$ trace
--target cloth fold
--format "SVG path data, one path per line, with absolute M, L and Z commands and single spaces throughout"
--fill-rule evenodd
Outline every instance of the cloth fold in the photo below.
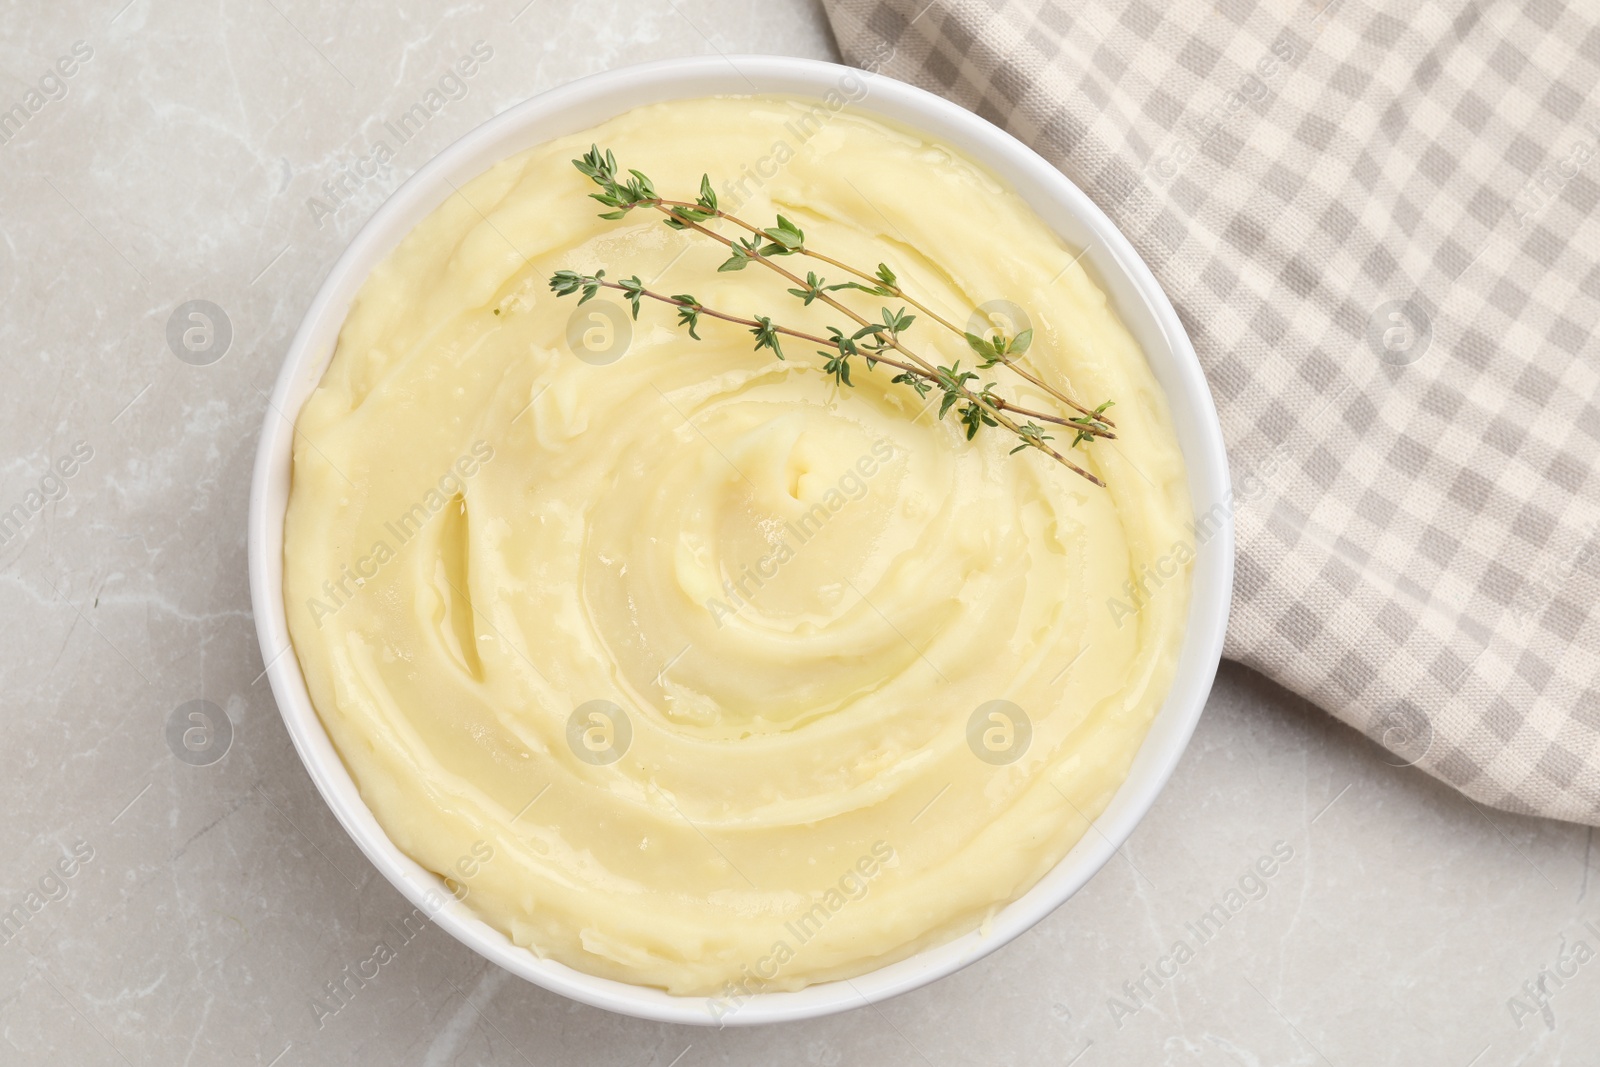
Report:
M 1153 268 L 1190 332 L 1218 404 L 1233 470 L 1239 558 L 1226 655 L 1261 671 L 1475 800 L 1502 809 L 1600 825 L 1600 494 L 1595 471 L 1600 442 L 1600 226 L 1594 209 L 1600 200 L 1600 3 L 1523 2 L 1311 3 L 1001 0 L 823 0 L 847 60 L 940 93 L 1004 127 L 1057 165 L 1104 208 Z

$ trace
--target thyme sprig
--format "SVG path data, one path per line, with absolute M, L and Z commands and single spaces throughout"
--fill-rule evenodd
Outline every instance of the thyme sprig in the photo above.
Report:
M 701 315 L 745 327 L 756 338 L 754 350 L 771 350 L 777 359 L 787 360 L 780 337 L 787 337 L 823 346 L 817 353 L 825 358 L 824 371 L 835 376 L 841 385 L 851 386 L 848 360 L 859 355 L 871 368 L 880 362 L 902 372 L 891 381 L 910 383 L 923 398 L 936 388 L 942 390 L 941 417 L 955 404 L 964 402 L 957 385 L 977 377 L 969 372 L 959 374 L 959 360 L 953 368 L 937 368 L 931 373 L 881 353 L 875 348 L 865 351 L 855 338 L 831 326 L 828 337 L 775 323 L 768 316 L 743 317 L 703 305 L 693 294 L 668 295 L 648 289 L 637 276 L 612 281 L 602 269 L 589 276 L 571 271 L 558 271 L 550 278 L 550 288 L 558 297 L 580 293 L 579 304 L 589 301 L 602 289 L 618 290 L 632 306 L 635 319 L 638 315 L 638 301 L 647 298 L 677 308 L 680 324 L 688 327 L 689 335 L 699 341 L 697 329 Z M 1000 410 L 1070 428 L 1077 426 L 1071 419 L 1022 407 L 992 393 L 992 383 L 984 389 L 992 405 Z M 975 417 L 967 413 L 974 407 L 967 401 L 960 410 L 963 423 Z M 984 420 L 983 425 L 997 425 L 994 421 Z M 967 435 L 969 439 L 977 432 L 974 428 Z
M 740 270 L 751 262 L 773 256 L 801 255 L 835 267 L 860 280 L 828 286 L 813 285 L 808 304 L 822 293 L 850 289 L 904 301 L 942 327 L 963 338 L 984 361 L 981 366 L 986 369 L 1000 363 L 1036 387 L 1079 412 L 1095 426 L 1111 429 L 1116 424 L 1103 415 L 1108 403 L 1091 409 L 1038 377 L 1017 360 L 1031 344 L 1032 329 L 1025 330 L 1012 338 L 979 336 L 956 325 L 900 288 L 898 276 L 882 262 L 872 274 L 807 246 L 801 229 L 779 214 L 775 227 L 760 227 L 720 208 L 708 175 L 703 175 L 698 198 L 692 202 L 660 198 L 649 178 L 637 170 L 630 170 L 631 179 L 621 180 L 613 152 L 593 146 L 585 156 L 572 162 L 603 190 L 589 195 L 616 210 L 600 214 L 603 219 L 620 219 L 637 207 L 653 208 L 667 214 L 666 225 L 682 231 L 713 219 L 724 219 L 752 236 L 732 242 L 713 234 L 730 247 L 731 257 L 719 267 L 720 271 Z
M 756 338 L 755 350 L 770 349 L 782 359 L 780 335 L 806 339 L 827 346 L 817 351 L 825 359 L 824 368 L 840 386 L 850 386 L 850 359 L 860 356 L 871 370 L 879 361 L 900 370 L 892 382 L 910 385 L 923 397 L 936 388 L 941 390 L 940 419 L 954 408 L 969 440 L 985 426 L 1004 427 L 1021 442 L 1012 452 L 1035 447 L 1097 485 L 1105 484 L 1045 443 L 1053 439 L 1035 421 L 1020 425 L 1006 415 L 1006 411 L 1068 427 L 1076 432 L 1070 448 L 1096 437 L 1114 438 L 1113 423 L 1104 415 L 1111 401 L 1090 409 L 1035 376 L 1016 362 L 1032 343 L 1031 329 L 1014 336 L 981 336 L 961 329 L 903 291 L 893 270 L 883 263 L 871 274 L 807 247 L 802 229 L 780 214 L 772 227 L 758 227 L 721 209 L 708 175 L 702 177 L 699 195 L 693 202 L 661 198 L 648 176 L 635 169 L 623 176 L 612 153 L 594 147 L 573 165 L 601 189 L 590 196 L 609 209 L 599 217 L 618 220 L 640 206 L 663 212 L 669 227 L 698 233 L 724 245 L 730 256 L 718 267 L 719 272 L 739 271 L 757 262 L 794 284 L 788 291 L 807 306 L 819 300 L 856 324 L 852 333 L 831 326 L 826 338 L 774 324 L 769 317 L 743 318 L 707 308 L 688 294 L 670 297 L 648 291 L 637 277 L 608 282 L 600 270 L 589 276 L 561 270 L 549 282 L 558 296 L 581 292 L 580 303 L 593 298 L 600 288 L 618 289 L 629 301 L 636 319 L 642 297 L 678 306 L 679 321 L 696 340 L 700 314 L 745 325 Z M 977 386 L 979 375 L 973 370 L 961 371 L 959 360 L 950 367 L 935 367 L 903 344 L 901 336 L 917 316 L 883 306 L 880 322 L 871 321 L 832 295 L 849 289 L 900 300 L 964 339 L 980 358 L 979 370 L 1001 364 L 1080 413 L 1068 419 L 1018 407 L 996 394 L 993 382 Z M 776 257 L 802 255 L 840 268 L 857 280 L 831 284 L 811 271 L 803 279 L 775 261 Z M 729 238 L 705 225 L 713 219 L 725 219 L 748 234 Z M 899 354 L 899 360 L 884 356 L 889 350 Z

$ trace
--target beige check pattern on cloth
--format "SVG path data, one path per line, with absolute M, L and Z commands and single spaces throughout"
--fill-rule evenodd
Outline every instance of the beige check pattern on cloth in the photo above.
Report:
M 1226 654 L 1283 684 L 1479 803 L 1600 825 L 1600 398 L 1600 228 L 1595 209 L 1600 196 L 1600 0 L 1405 3 L 1110 0 L 824 0 L 846 59 L 944 95 L 1008 130 L 1064 170 L 1130 237 L 1173 300 L 1197 348 L 1220 412 L 1233 470 L 1239 557 Z

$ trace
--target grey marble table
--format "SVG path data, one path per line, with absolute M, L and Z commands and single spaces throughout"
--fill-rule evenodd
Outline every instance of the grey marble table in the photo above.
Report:
M 245 575 L 244 522 L 253 449 L 284 349 L 321 277 L 359 226 L 396 185 L 460 133 L 534 92 L 621 63 L 709 50 L 835 55 L 825 19 L 813 0 L 598 0 L 324 5 L 305 0 L 107 0 L 103 3 L 8 3 L 0 20 L 0 110 L 0 164 L 0 513 L 0 708 L 0 1063 L 7 1064 L 739 1064 L 1438 1064 L 1454 1067 L 1600 1062 L 1600 894 L 1589 830 L 1478 809 L 1258 677 L 1229 666 L 1173 783 L 1114 863 L 1040 927 L 964 973 L 882 1005 L 806 1024 L 716 1032 L 640 1022 L 572 1004 L 492 968 L 432 926 L 412 934 L 373 979 L 321 1012 L 314 999 L 411 909 L 345 838 L 299 764 L 262 676 Z M 365 165 L 389 120 L 437 90 L 444 100 L 379 169 Z M 221 308 L 230 333 L 169 345 L 173 311 L 196 299 Z M 168 733 L 191 728 L 192 703 L 232 725 L 184 762 Z M 469 79 L 442 80 L 475 45 L 492 51 Z M 1227 923 L 1205 920 L 1220 901 Z

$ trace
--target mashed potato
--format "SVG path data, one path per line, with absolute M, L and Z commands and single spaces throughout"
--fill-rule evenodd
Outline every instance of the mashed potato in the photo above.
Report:
M 1056 865 L 1116 791 L 1170 684 L 1188 606 L 1187 552 L 1185 471 L 1162 397 L 1142 354 L 1079 262 L 1021 200 L 974 163 L 926 138 L 849 111 L 778 98 L 717 98 L 647 107 L 502 161 L 445 201 L 371 276 L 352 307 L 328 371 L 299 417 L 285 545 L 285 595 L 295 649 L 320 716 L 376 818 L 401 850 L 454 882 L 469 908 L 520 945 L 588 973 L 721 1000 L 860 974 L 976 927 Z M 781 211 L 822 251 L 868 268 L 887 260 L 908 290 L 955 323 L 995 299 L 1025 308 L 1036 337 L 1026 359 L 1041 376 L 1090 404 L 1110 397 L 1119 437 L 1071 453 L 1109 484 L 1102 490 L 992 428 L 971 442 L 884 369 L 854 368 L 855 389 L 837 389 L 807 345 L 792 342 L 779 362 L 739 327 L 703 319 L 694 342 L 665 305 L 645 303 L 636 323 L 605 303 L 556 299 L 545 284 L 558 268 L 631 275 L 718 308 L 820 330 L 838 317 L 786 295 L 784 282 L 762 268 L 716 274 L 725 250 L 642 209 L 618 223 L 597 219 L 592 186 L 569 163 L 595 141 L 650 175 L 664 195 L 692 196 L 708 170 L 728 207 L 766 224 Z M 932 362 L 973 361 L 963 341 L 922 317 L 905 337 Z M 1055 411 L 1048 396 L 1000 368 L 986 373 L 1011 400 Z M 843 294 L 874 319 L 881 300 Z

